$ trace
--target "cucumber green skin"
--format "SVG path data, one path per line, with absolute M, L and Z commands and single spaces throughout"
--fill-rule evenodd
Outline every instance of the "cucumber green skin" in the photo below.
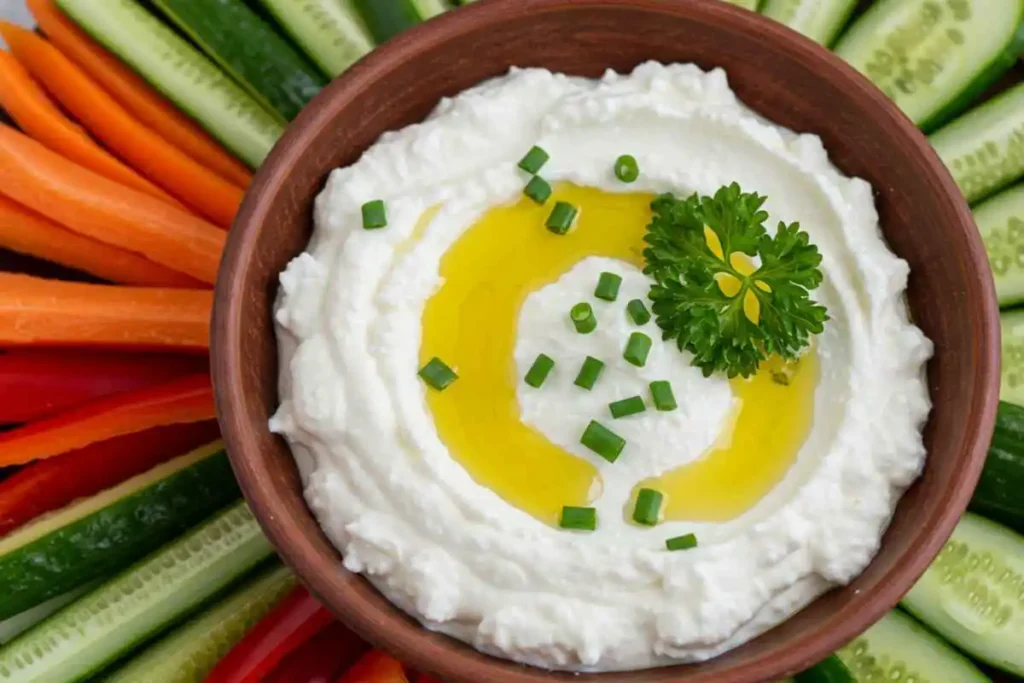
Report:
M 381 44 L 419 23 L 422 19 L 418 11 L 410 0 L 390 0 L 383 2 L 376 0 L 354 0 L 354 5 L 358 9 L 375 41 Z
M 269 567 L 262 570 L 226 597 L 188 621 L 134 657 L 112 674 L 104 677 L 105 683 L 201 683 L 221 658 L 297 584 L 294 574 L 275 559 Z
M 846 25 L 857 4 L 857 0 L 765 0 L 760 12 L 765 15 L 790 27 L 818 43 L 828 47 L 832 44 Z M 808 3 L 815 6 L 815 11 L 800 10 Z
M 332 77 L 338 76 L 361 57 L 373 49 L 374 43 L 360 15 L 351 5 L 350 0 L 260 0 L 261 4 L 274 15 L 277 21 L 318 65 L 323 72 Z
M 420 17 L 424 20 L 440 15 L 450 8 L 441 0 L 412 0 Z
M 51 599 L 0 623 L 0 647 L 45 619 L 82 595 L 96 585 L 94 584 L 86 584 L 64 594 Z
M 1000 307 L 1007 308 L 1024 302 L 1024 185 L 1020 185 L 991 198 L 974 209 L 974 218 L 983 241 L 992 271 Z
M 0 557 L 0 619 L 5 619 L 95 579 L 111 575 L 175 538 L 219 509 L 237 499 L 240 493 L 225 453 L 222 451 L 94 513 Z
M 220 65 L 241 86 L 267 109 L 281 116 L 284 122 L 290 121 L 327 84 L 316 68 L 277 33 L 274 27 L 264 21 L 240 0 L 203 0 L 202 4 L 191 0 L 154 0 L 154 4 L 177 26 L 192 38 L 204 53 Z
M 968 512 L 959 522 L 951 538 L 927 571 L 905 597 L 902 604 L 925 624 L 953 645 L 977 659 L 1019 676 L 1024 675 L 1024 537 L 1005 527 Z
M 1002 523 L 1020 533 L 1024 533 L 1024 407 L 1002 401 L 999 406 L 994 433 L 983 472 L 968 509 L 989 519 Z
M 1024 406 L 1024 310 L 1014 310 L 1003 311 L 1000 315 L 1001 329 L 1001 375 L 1000 400 Z
M 809 669 L 793 677 L 794 683 L 857 683 L 844 663 L 835 654 L 831 656 Z

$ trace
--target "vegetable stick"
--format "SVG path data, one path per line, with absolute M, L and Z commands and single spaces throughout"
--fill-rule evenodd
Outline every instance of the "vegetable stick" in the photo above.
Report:
M 80 408 L 0 434 L 0 466 L 18 465 L 52 457 L 102 441 L 156 427 L 209 420 L 215 417 L 214 400 L 209 375 L 204 373 L 190 376 L 143 390 L 115 395 Z
M 153 262 L 137 254 L 79 235 L 0 195 L 0 247 L 83 271 L 112 282 L 141 286 L 201 288 L 205 285 L 193 278 Z
M 90 138 L 86 132 L 65 117 L 16 59 L 7 52 L 0 50 L 0 105 L 26 133 L 56 152 L 81 165 L 109 178 L 179 206 L 177 201 L 104 150 Z
M 192 276 L 205 283 L 214 284 L 226 233 L 198 217 L 76 165 L 8 126 L 0 124 L 0 193 L 80 234 L 145 256 L 152 261 Z
M 280 664 L 264 679 L 262 683 L 294 683 L 298 681 L 309 683 L 333 683 L 340 673 L 348 668 L 369 649 L 369 645 L 341 623 L 336 622 L 312 638 L 282 660 Z
M 71 61 L 39 35 L 8 22 L 0 21 L 0 32 L 14 55 L 57 101 L 103 143 L 145 176 L 200 213 L 224 228 L 230 227 L 241 202 L 244 191 L 198 163 L 136 120 Z
M 248 187 L 252 174 L 246 166 L 234 158 L 199 126 L 182 114 L 138 76 L 80 29 L 57 8 L 52 0 L 28 0 L 27 5 L 40 27 L 53 44 L 105 89 L 119 103 L 138 120 L 198 162 L 243 189 Z
M 0 272 L 0 346 L 65 346 L 179 350 L 205 350 L 209 344 L 209 321 L 214 292 L 205 290 L 142 288 L 68 282 Z
M 350 669 L 337 679 L 335 683 L 408 683 L 402 664 L 389 655 L 379 650 L 372 650 L 366 654 Z

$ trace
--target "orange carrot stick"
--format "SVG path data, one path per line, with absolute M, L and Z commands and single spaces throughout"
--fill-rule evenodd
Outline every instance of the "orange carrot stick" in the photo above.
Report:
M 207 349 L 209 344 L 209 323 L 214 293 L 209 290 L 143 288 L 49 280 L 21 274 L 0 273 L 0 346 L 66 346 L 189 351 Z
M 196 216 L 76 165 L 8 126 L 0 125 L 0 193 L 81 235 L 145 256 L 150 260 L 210 284 L 214 283 L 226 233 Z
M 80 123 L 108 147 L 145 176 L 200 213 L 224 228 L 230 227 L 242 199 L 244 191 L 198 163 L 136 120 L 79 68 L 39 35 L 8 22 L 0 21 L 0 33 L 18 60 Z
M 111 179 L 177 205 L 177 201 L 104 150 L 90 138 L 86 132 L 65 117 L 17 60 L 5 51 L 0 50 L 0 105 L 25 132 L 48 147 L 75 162 Z
M 161 96 L 140 78 L 81 30 L 58 9 L 52 0 L 28 0 L 27 4 L 40 27 L 54 45 L 104 88 L 120 104 L 140 121 L 201 164 L 242 188 L 247 188 L 252 175 L 248 168 L 229 154 L 211 137 L 196 124 L 175 109 L 173 105 Z
M 155 263 L 135 254 L 74 233 L 42 216 L 0 195 L 0 247 L 83 271 L 112 282 L 149 287 L 202 288 L 204 283 Z
M 0 467 L 22 464 L 51 457 L 98 442 L 157 427 L 208 420 L 215 417 L 214 399 L 209 374 L 202 373 L 133 392 L 127 392 L 99 400 L 89 405 L 0 434 Z

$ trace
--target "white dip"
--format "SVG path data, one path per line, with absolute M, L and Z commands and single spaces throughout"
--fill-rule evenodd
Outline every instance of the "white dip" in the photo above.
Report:
M 316 204 L 314 239 L 283 273 L 276 315 L 281 352 L 280 407 L 270 426 L 289 441 L 304 479 L 306 500 L 352 571 L 363 573 L 387 596 L 429 628 L 453 635 L 488 653 L 544 667 L 575 670 L 619 670 L 706 659 L 740 644 L 785 619 L 831 586 L 851 581 L 872 560 L 901 492 L 919 475 L 925 456 L 920 430 L 930 408 L 923 372 L 933 346 L 908 319 L 904 297 L 909 268 L 883 242 L 869 184 L 839 174 L 816 136 L 795 134 L 763 119 L 735 99 L 723 72 L 648 63 L 628 75 L 608 74 L 598 82 L 534 70 L 518 70 L 442 102 L 426 122 L 384 135 L 355 165 L 334 171 Z M 591 298 L 598 273 L 607 269 L 625 276 L 619 301 L 645 297 L 649 282 L 634 266 L 606 259 L 586 258 L 557 281 L 530 294 L 521 312 L 514 359 L 521 378 L 540 351 L 558 361 L 549 391 L 518 390 L 522 419 L 564 449 L 601 466 L 604 488 L 594 502 L 603 523 L 592 533 L 569 532 L 541 523 L 475 482 L 439 438 L 418 372 L 423 306 L 442 285 L 440 258 L 488 209 L 519 200 L 525 180 L 516 163 L 533 144 L 551 153 L 542 175 L 549 180 L 621 192 L 610 162 L 625 152 L 637 157 L 642 175 L 628 190 L 709 194 L 732 181 L 768 197 L 769 226 L 798 220 L 822 252 L 825 283 L 813 293 L 832 317 L 815 343 L 821 367 L 810 434 L 784 480 L 743 516 L 722 524 L 668 522 L 649 530 L 626 524 L 620 510 L 634 482 L 699 458 L 722 431 L 732 398 L 727 380 L 703 377 L 672 344 L 663 344 L 653 321 L 645 329 L 656 341 L 645 369 L 621 362 L 622 337 L 635 329 L 620 315 L 589 336 L 575 334 L 564 316 L 570 304 Z M 581 428 L 613 399 L 641 392 L 651 379 L 670 379 L 680 406 L 674 413 L 647 412 L 613 424 L 634 455 L 609 466 L 578 444 Z M 568 394 L 580 358 L 588 354 L 615 360 L 590 395 Z M 360 211 L 364 201 L 385 199 L 390 223 L 382 230 L 362 230 Z M 701 546 L 685 552 L 666 552 L 665 537 L 695 531 Z M 441 206 L 426 225 L 416 227 L 427 208 Z

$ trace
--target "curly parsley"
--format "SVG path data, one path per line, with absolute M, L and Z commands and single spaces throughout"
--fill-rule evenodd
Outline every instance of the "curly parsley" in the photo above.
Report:
M 691 351 L 694 363 L 707 377 L 716 371 L 748 378 L 771 353 L 793 360 L 809 343 L 811 335 L 821 333 L 828 318 L 826 309 L 810 299 L 810 292 L 822 282 L 821 255 L 797 223 L 781 224 L 773 237 L 763 227 L 769 215 L 761 209 L 766 198 L 743 190 L 735 183 L 718 190 L 712 198 L 695 195 L 683 200 L 667 193 L 652 201 L 653 218 L 647 229 L 644 272 L 656 280 L 649 294 L 656 319 L 665 340 L 675 339 L 679 349 Z

